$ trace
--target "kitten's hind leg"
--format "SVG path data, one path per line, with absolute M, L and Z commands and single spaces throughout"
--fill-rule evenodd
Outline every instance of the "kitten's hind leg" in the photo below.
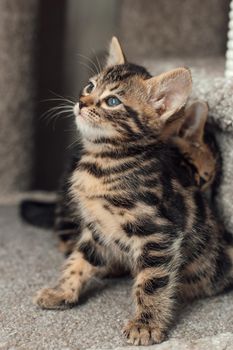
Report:
M 86 283 L 94 276 L 102 276 L 106 274 L 108 270 L 104 256 L 101 252 L 103 248 L 95 246 L 95 242 L 88 240 L 78 244 L 77 248 L 73 252 L 66 261 L 63 270 L 61 277 L 59 280 L 57 285 L 53 288 L 45 288 L 39 291 L 33 301 L 42 308 L 49 309 L 61 308 L 67 305 L 71 305 L 77 302 L 81 291 Z

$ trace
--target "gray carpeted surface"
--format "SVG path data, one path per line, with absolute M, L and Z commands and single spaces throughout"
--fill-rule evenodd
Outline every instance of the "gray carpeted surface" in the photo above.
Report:
M 63 259 L 55 247 L 55 242 L 50 232 L 33 228 L 21 223 L 17 215 L 17 208 L 13 206 L 0 206 L 0 300 L 1 304 L 0 313 L 0 349 L 20 349 L 25 350 L 48 349 L 53 350 L 112 349 L 135 349 L 135 347 L 126 346 L 120 335 L 121 326 L 132 310 L 130 298 L 130 289 L 131 281 L 127 279 L 117 280 L 94 281 L 94 285 L 89 287 L 87 297 L 83 297 L 80 305 L 72 309 L 61 311 L 43 311 L 34 306 L 31 300 L 34 292 L 48 283 L 54 282 Z M 199 301 L 184 307 L 170 335 L 169 341 L 151 348 L 160 350 L 175 349 L 232 349 L 233 337 L 233 292 L 210 299 Z

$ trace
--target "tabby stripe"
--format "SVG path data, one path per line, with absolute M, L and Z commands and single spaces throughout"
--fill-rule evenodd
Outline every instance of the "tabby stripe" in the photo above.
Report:
M 149 311 L 145 311 L 147 312 L 142 312 L 139 319 L 141 323 L 142 322 L 143 324 L 147 324 L 149 323 L 149 319 L 150 321 L 153 317 L 153 314 Z
M 145 125 L 143 125 L 138 116 L 138 114 L 135 110 L 130 107 L 125 105 L 125 108 L 129 115 L 133 120 L 135 124 L 142 133 L 147 132 L 147 134 L 149 130 L 148 129 Z
M 138 197 L 139 201 L 141 201 L 146 204 L 150 206 L 156 206 L 160 203 L 160 199 L 158 197 L 155 193 L 149 191 L 145 191 L 145 192 L 138 193 Z
M 138 150 L 134 148 L 130 149 L 124 149 L 109 151 L 107 151 L 97 154 L 97 157 L 106 158 L 116 159 L 120 159 L 135 156 L 138 154 Z
M 163 276 L 165 277 L 156 278 L 156 277 L 147 281 L 146 282 L 143 289 L 146 294 L 152 295 L 156 290 L 164 287 L 168 285 L 169 281 L 169 276 Z
M 196 216 L 197 220 L 196 220 L 198 225 L 202 225 L 205 224 L 207 216 L 206 207 L 206 203 L 203 196 L 200 191 L 196 191 L 194 194 L 194 200 L 196 207 Z
M 91 265 L 96 266 L 104 266 L 106 263 L 101 254 L 99 254 L 96 250 L 95 245 L 91 242 L 84 242 L 79 245 L 78 250 L 79 252 L 83 253 L 85 260 L 87 260 Z
M 109 91 L 113 91 L 119 88 L 120 84 L 118 84 L 109 89 Z
M 126 131 L 128 135 L 135 135 L 135 133 L 130 126 L 130 124 L 129 126 L 126 122 L 120 121 L 119 121 L 116 123 L 122 127 L 120 128 L 122 128 Z
M 148 253 L 146 253 L 139 257 L 139 267 L 143 269 L 146 268 L 157 267 L 163 265 L 167 265 L 171 262 L 172 258 L 172 256 L 171 255 L 157 256 L 152 255 L 148 255 Z
M 170 248 L 170 247 L 173 242 L 173 241 L 168 242 L 166 241 L 165 243 L 165 241 L 158 243 L 159 242 L 150 241 L 152 242 L 148 242 L 144 245 L 143 249 L 145 252 L 152 251 L 158 251 L 165 250 L 169 248 Z
M 159 180 L 162 186 L 163 191 L 163 195 L 164 201 L 169 201 L 169 199 L 173 197 L 174 191 L 173 186 L 171 180 L 171 176 L 170 174 L 166 174 L 163 170 Z
M 130 161 L 132 162 L 125 163 L 121 165 L 110 168 L 104 169 L 94 163 L 85 162 L 81 162 L 79 165 L 79 169 L 88 171 L 89 173 L 98 178 L 111 175 L 114 174 L 123 172 L 129 170 L 134 169 L 134 168 L 137 163 L 137 161 Z
M 122 228 L 129 237 L 134 236 L 132 235 L 141 236 L 151 235 L 157 233 L 162 233 L 167 234 L 172 237 L 176 237 L 178 232 L 176 230 L 173 225 L 162 225 L 154 224 L 152 220 L 148 218 L 148 219 L 136 222 L 129 222 L 125 224 L 122 225 Z
M 114 242 L 118 245 L 119 249 L 123 251 L 128 253 L 130 250 L 129 246 L 128 246 L 120 241 L 119 239 L 116 239 Z
M 140 146 L 141 145 L 137 145 L 130 147 L 124 148 L 120 148 L 115 150 L 100 152 L 102 153 L 97 153 L 96 156 L 99 157 L 103 158 L 107 157 L 115 159 L 128 158 L 126 157 L 135 156 L 142 157 L 145 159 L 150 159 L 154 157 L 155 151 L 155 150 L 157 146 L 154 142 L 150 143 Z
M 98 196 L 98 198 L 102 198 L 106 200 L 112 205 L 116 207 L 126 208 L 127 209 L 131 209 L 135 207 L 135 201 L 131 200 L 133 199 L 117 196 L 103 195 L 105 196 Z
M 179 193 L 175 193 L 167 200 L 166 204 L 160 204 L 159 207 L 159 211 L 160 215 L 168 220 L 178 227 L 180 230 L 184 231 L 186 226 L 186 220 L 187 212 L 184 199 L 182 195 Z
M 103 244 L 102 240 L 101 239 L 101 233 L 94 227 L 96 226 L 95 223 L 89 222 L 91 223 L 86 224 L 86 226 L 91 232 L 93 240 L 100 245 Z
M 123 141 L 115 138 L 113 138 L 102 137 L 95 140 L 93 140 L 91 141 L 95 144 L 109 144 L 114 145 L 116 146 L 121 145 L 122 142 Z
M 161 171 L 161 168 L 160 163 L 155 160 L 151 160 L 151 162 L 150 163 L 140 167 L 139 169 L 135 169 L 134 174 L 136 176 L 144 176 L 148 177 L 149 175 L 154 174 Z
M 158 186 L 159 182 L 158 183 L 158 178 L 156 177 L 154 177 L 150 179 L 146 179 L 144 185 L 145 187 L 152 188 Z
M 183 266 L 186 266 L 191 263 L 198 259 L 203 253 L 206 249 L 210 249 L 211 237 L 211 231 L 207 230 L 204 227 L 203 230 L 198 231 L 198 236 L 197 240 L 192 242 L 192 247 L 190 247 L 190 255 L 186 258 L 184 263 Z M 185 239 L 182 244 L 183 249 L 187 249 L 187 242 Z

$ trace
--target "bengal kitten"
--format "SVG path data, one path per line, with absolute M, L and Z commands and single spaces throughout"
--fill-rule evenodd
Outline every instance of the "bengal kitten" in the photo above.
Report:
M 56 287 L 41 289 L 34 300 L 41 307 L 47 309 L 59 308 L 77 303 L 81 291 L 86 283 L 94 276 L 103 277 L 122 268 L 130 271 L 134 278 L 133 297 L 135 304 L 135 315 L 124 327 L 123 333 L 129 343 L 137 345 L 146 345 L 163 341 L 173 320 L 178 298 L 192 298 L 213 295 L 220 292 L 232 282 L 233 272 L 232 263 L 233 255 L 232 247 L 229 246 L 200 190 L 190 184 L 186 173 L 180 169 L 180 154 L 175 146 L 168 142 L 164 143 L 159 139 L 167 123 L 181 113 L 191 92 L 192 83 L 190 71 L 185 68 L 179 68 L 152 78 L 143 67 L 126 62 L 117 38 L 112 38 L 107 65 L 102 72 L 92 78 L 82 92 L 74 110 L 77 126 L 82 136 L 83 148 L 81 158 L 74 166 L 71 177 L 67 183 L 67 196 L 71 204 L 69 210 L 77 222 L 76 244 L 71 254 L 67 259 Z

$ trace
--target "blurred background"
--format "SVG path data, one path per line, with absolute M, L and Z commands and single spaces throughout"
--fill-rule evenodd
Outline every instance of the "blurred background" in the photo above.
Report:
M 59 116 L 54 120 L 45 115 L 49 109 L 62 104 L 60 98 L 64 97 L 75 101 L 79 94 L 80 89 L 87 81 L 93 67 L 90 58 L 97 66 L 99 61 L 103 64 L 107 46 L 113 34 L 118 36 L 129 60 L 146 65 L 154 73 L 180 65 L 186 65 L 214 76 L 224 74 L 225 57 L 230 0 L 93 0 L 0 0 L 0 91 L 1 95 L 0 106 L 0 195 L 31 190 L 56 191 L 72 143 L 76 137 L 72 117 Z

